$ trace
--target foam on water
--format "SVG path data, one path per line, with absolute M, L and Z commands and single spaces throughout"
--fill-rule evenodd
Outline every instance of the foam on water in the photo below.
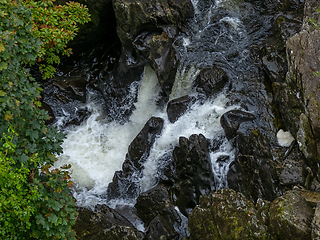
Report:
M 291 134 L 290 131 L 283 131 L 283 129 L 280 129 L 277 134 L 277 137 L 279 145 L 285 147 L 289 147 L 294 140 L 294 138 Z
M 66 138 L 62 145 L 63 153 L 59 156 L 55 166 L 56 167 L 71 163 L 71 177 L 74 182 L 77 189 L 75 196 L 77 200 L 77 204 L 84 206 L 94 204 L 99 200 L 99 195 L 105 193 L 107 186 L 111 182 L 115 171 L 121 170 L 122 164 L 125 158 L 129 145 L 144 125 L 147 120 L 156 112 L 156 101 L 161 88 L 158 85 L 157 77 L 150 67 L 146 67 L 139 91 L 138 99 L 135 105 L 136 108 L 131 117 L 129 122 L 122 125 L 116 122 L 105 123 L 100 119 L 100 114 L 98 106 L 91 102 L 87 106 L 92 113 L 88 119 L 79 126 L 69 130 Z
M 222 143 L 218 149 L 210 153 L 216 188 L 227 187 L 226 177 L 228 170 L 229 164 L 233 159 L 234 153 L 228 141 L 220 124 L 220 118 L 225 112 L 239 107 L 228 104 L 229 100 L 223 92 L 216 96 L 201 103 L 197 102 L 192 105 L 187 112 L 174 123 L 169 122 L 165 111 L 157 108 L 156 103 L 160 90 L 156 75 L 150 67 L 146 67 L 142 78 L 135 108 L 128 122 L 122 125 L 117 122 L 104 123 L 101 119 L 101 115 L 95 103 L 90 101 L 88 107 L 92 114 L 82 125 L 69 130 L 67 137 L 62 146 L 63 150 L 56 165 L 72 164 L 71 175 L 76 187 L 74 195 L 77 200 L 77 204 L 81 206 L 91 206 L 105 201 L 103 197 L 109 184 L 112 180 L 115 171 L 121 170 L 129 145 L 151 116 L 156 116 L 164 119 L 164 126 L 161 134 L 156 140 L 144 165 L 143 176 L 140 180 L 141 190 L 145 191 L 156 185 L 158 169 L 161 164 L 161 157 L 171 153 L 174 148 L 178 143 L 180 135 L 188 138 L 193 134 L 202 134 L 208 139 L 217 139 Z M 175 99 L 187 95 L 197 95 L 191 91 L 193 83 L 202 68 L 210 67 L 220 63 L 225 67 L 229 64 L 225 58 L 224 53 L 237 46 L 246 35 L 245 29 L 241 20 L 233 15 L 223 17 L 220 21 L 211 23 L 211 18 L 219 9 L 231 3 L 237 8 L 237 1 L 229 0 L 216 0 L 215 3 L 196 0 L 192 0 L 195 10 L 194 22 L 190 22 L 190 28 L 185 35 L 178 37 L 174 43 L 179 60 L 179 64 L 169 100 Z M 110 206 L 134 204 L 131 202 L 122 202 L 118 199 L 108 203 Z M 227 156 L 222 162 L 220 156 Z M 244 52 L 245 48 L 239 50 L 240 54 Z
M 216 158 L 222 155 L 229 155 L 231 147 L 227 148 L 228 142 L 224 137 L 224 132 L 220 124 L 220 117 L 226 112 L 236 108 L 236 106 L 226 107 L 228 100 L 223 92 L 213 100 L 207 100 L 204 104 L 196 103 L 182 116 L 174 123 L 170 123 L 165 115 L 163 116 L 166 120 L 160 137 L 156 141 L 151 150 L 150 155 L 144 166 L 143 177 L 141 181 L 141 185 L 142 191 L 146 191 L 156 184 L 157 169 L 159 165 L 158 159 L 173 150 L 174 147 L 178 145 L 180 135 L 181 136 L 188 138 L 193 134 L 202 134 L 209 139 L 218 139 L 223 138 L 225 142 L 216 155 L 212 155 L 212 165 L 215 172 Z

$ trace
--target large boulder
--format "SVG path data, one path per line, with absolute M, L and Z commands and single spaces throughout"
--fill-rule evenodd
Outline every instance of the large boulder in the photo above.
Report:
M 147 230 L 145 239 L 160 239 L 161 236 L 164 236 L 169 239 L 175 239 L 181 236 L 186 235 L 181 232 L 182 227 L 180 226 L 183 222 L 180 216 L 173 205 L 168 192 L 164 186 L 159 185 L 151 189 L 146 192 L 140 194 L 135 205 L 138 215 L 145 224 L 147 226 Z
M 223 69 L 216 67 L 212 67 L 214 68 L 202 69 L 194 82 L 194 86 L 198 92 L 205 94 L 206 96 L 210 96 L 222 90 L 222 89 L 228 81 L 229 79 L 226 73 Z
M 215 188 L 214 183 L 214 176 L 212 170 L 212 166 L 209 154 L 209 141 L 202 134 L 198 135 L 194 134 L 188 139 L 184 137 L 179 137 L 179 146 L 175 147 L 173 154 L 173 160 L 166 167 L 163 171 L 163 175 L 159 181 L 168 186 L 171 193 L 174 199 L 174 205 L 178 206 L 182 214 L 186 216 L 190 213 L 193 208 L 198 204 L 199 198 L 202 195 L 208 193 Z
M 93 211 L 88 209 L 82 208 L 78 209 L 79 214 L 76 222 L 73 227 L 76 233 L 76 238 L 80 240 L 105 240 L 109 239 L 120 240 L 138 240 L 143 238 L 143 233 L 136 230 L 134 226 L 124 217 L 116 211 L 112 209 L 105 205 L 97 205 Z
M 144 164 L 148 157 L 152 146 L 155 141 L 156 137 L 161 133 L 163 127 L 164 121 L 163 119 L 155 117 L 151 117 L 140 132 L 132 142 L 129 146 L 127 155 L 122 167 L 122 171 L 116 171 L 113 178 L 112 182 L 108 185 L 107 194 L 108 198 L 112 199 L 121 197 L 125 199 L 138 197 L 140 190 L 140 185 L 136 180 L 142 177 L 142 171 L 144 167 Z
M 176 99 L 174 99 L 168 102 L 167 107 L 167 113 L 169 121 L 172 123 L 176 122 L 189 108 L 195 101 L 196 99 L 187 95 Z
M 224 130 L 225 133 L 228 140 L 230 140 L 237 136 L 237 132 L 241 124 L 241 123 L 249 121 L 251 122 L 257 118 L 251 113 L 246 112 L 241 110 L 232 110 L 227 112 L 222 115 L 220 121 L 221 125 Z
M 298 239 L 311 239 L 311 222 L 313 218 L 314 211 L 305 199 L 301 196 L 297 190 L 293 190 L 284 193 L 284 195 L 276 199 L 271 203 L 269 212 L 270 214 L 270 222 L 269 229 L 273 236 L 275 236 L 279 239 L 287 240 Z
M 188 224 L 190 232 L 190 239 L 219 239 L 224 240 L 228 239 L 232 240 L 241 239 L 269 239 L 266 226 L 264 224 L 262 211 L 257 211 L 257 210 L 252 202 L 247 200 L 242 194 L 230 189 L 222 189 L 215 192 L 201 196 L 199 205 L 192 211 L 189 217 L 189 222 Z

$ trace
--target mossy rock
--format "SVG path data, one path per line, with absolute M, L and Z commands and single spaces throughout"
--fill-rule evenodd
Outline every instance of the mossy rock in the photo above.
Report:
M 288 191 L 282 196 L 276 199 L 271 203 L 269 212 L 270 216 L 270 222 L 269 229 L 271 234 L 279 239 L 286 240 L 298 240 L 311 239 L 311 222 L 313 217 L 314 211 L 305 199 L 305 198 L 300 195 L 299 191 L 295 190 L 291 190 L 293 191 Z
M 267 232 L 267 228 L 264 224 L 253 203 L 245 198 L 243 194 L 236 192 L 231 189 L 223 189 L 216 192 L 212 192 L 211 194 L 201 196 L 199 205 L 190 213 L 189 221 L 190 239 L 221 239 L 225 240 L 248 239 L 270 239 Z
M 88 209 L 78 208 L 79 214 L 76 223 L 73 227 L 76 233 L 76 238 L 79 240 L 105 240 L 109 239 L 116 240 L 137 240 L 142 238 L 142 233 L 138 232 L 129 221 L 117 212 L 110 208 L 105 205 L 97 205 L 94 212 Z M 139 237 L 138 239 L 137 234 Z

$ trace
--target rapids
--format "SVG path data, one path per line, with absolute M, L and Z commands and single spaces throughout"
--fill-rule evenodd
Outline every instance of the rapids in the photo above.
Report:
M 178 142 L 180 136 L 188 137 L 193 134 L 202 134 L 208 139 L 219 139 L 222 143 L 219 149 L 210 153 L 216 188 L 227 187 L 226 176 L 229 165 L 234 156 L 234 150 L 225 137 L 224 132 L 220 124 L 220 117 L 229 110 L 240 109 L 254 113 L 258 118 L 256 124 L 265 132 L 275 131 L 269 120 L 274 117 L 268 104 L 271 100 L 263 84 L 264 78 L 260 64 L 255 62 L 254 49 L 261 47 L 262 39 L 268 35 L 270 30 L 270 16 L 263 16 L 253 4 L 235 0 L 218 0 L 214 2 L 202 0 L 192 0 L 195 11 L 194 19 L 190 19 L 174 43 L 179 63 L 174 84 L 169 98 L 170 100 L 186 95 L 191 95 L 199 99 L 174 123 L 170 123 L 166 113 L 166 109 L 158 106 L 157 102 L 161 97 L 157 77 L 150 67 L 146 66 L 140 82 L 132 82 L 128 99 L 135 100 L 134 95 L 138 92 L 135 109 L 127 122 L 123 124 L 116 121 L 104 121 L 101 104 L 97 99 L 95 92 L 88 89 L 87 102 L 83 105 L 77 103 L 77 108 L 86 107 L 91 113 L 90 117 L 80 125 L 61 130 L 66 132 L 67 136 L 63 144 L 63 153 L 57 157 L 56 167 L 71 163 L 71 176 L 74 183 L 73 193 L 78 206 L 91 207 L 98 203 L 107 203 L 105 193 L 108 185 L 111 181 L 115 171 L 121 170 L 129 145 L 151 116 L 161 117 L 165 121 L 162 133 L 157 139 L 144 166 L 143 176 L 140 180 L 140 191 L 146 191 L 157 184 L 159 169 L 167 162 L 160 162 L 163 156 L 173 151 Z M 203 96 L 192 89 L 193 82 L 202 68 L 208 68 L 217 66 L 225 70 L 229 78 L 229 82 L 221 92 L 208 99 L 203 100 Z M 59 126 L 69 114 L 66 108 L 55 125 Z M 216 161 L 222 155 L 228 155 L 230 159 L 223 164 Z M 131 204 L 136 201 L 132 198 Z

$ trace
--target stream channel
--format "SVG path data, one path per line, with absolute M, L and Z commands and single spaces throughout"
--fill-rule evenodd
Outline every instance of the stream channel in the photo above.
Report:
M 258 4 L 234 0 L 217 0 L 213 1 L 199 0 L 191 0 L 194 7 L 194 17 L 188 20 L 183 29 L 175 39 L 173 44 L 178 62 L 177 72 L 169 99 L 172 100 L 187 95 L 195 99 L 181 117 L 173 123 L 169 122 L 166 110 L 167 104 L 159 104 L 163 98 L 156 74 L 150 67 L 146 65 L 139 81 L 134 81 L 128 86 L 126 95 L 122 97 L 121 103 L 108 102 L 108 110 L 101 94 L 87 84 L 86 91 L 86 101 L 73 100 L 62 103 L 55 101 L 49 94 L 43 99 L 52 107 L 56 120 L 53 124 L 66 133 L 66 138 L 63 143 L 63 153 L 57 157 L 56 167 L 71 163 L 71 176 L 74 183 L 73 194 L 78 206 L 92 208 L 97 204 L 106 204 L 112 207 L 119 205 L 134 205 L 138 194 L 146 191 L 157 185 L 175 147 L 179 145 L 179 136 L 188 138 L 193 134 L 201 134 L 213 144 L 219 142 L 218 147 L 211 147 L 210 156 L 214 178 L 214 189 L 218 189 L 228 187 L 227 178 L 229 167 L 235 156 L 235 149 L 228 141 L 220 124 L 220 117 L 228 111 L 238 109 L 254 114 L 256 118 L 254 122 L 261 132 L 266 134 L 271 142 L 275 142 L 276 130 L 273 125 L 273 115 L 271 108 L 272 95 L 267 92 L 265 84 L 265 75 L 259 56 L 263 41 L 271 32 L 271 16 L 266 14 Z M 130 181 L 136 183 L 137 189 L 137 195 L 128 197 L 123 194 L 116 198 L 107 197 L 107 189 L 113 178 L 115 172 L 121 170 L 130 144 L 152 116 L 162 118 L 164 123 L 161 133 L 156 139 L 146 159 L 141 173 L 133 174 Z M 194 82 L 201 70 L 214 67 L 221 69 L 226 73 L 228 81 L 220 91 L 208 97 L 194 87 Z M 90 113 L 80 125 L 66 125 L 70 118 L 79 111 L 85 111 Z M 92 65 L 83 66 L 77 62 L 73 68 L 86 67 L 85 76 L 90 82 Z M 109 117 L 118 116 L 132 108 L 133 110 L 128 117 L 119 121 L 119 117 Z M 69 75 L 61 69 L 57 73 L 57 77 L 62 78 Z M 227 156 L 226 161 L 219 161 L 222 156 Z

